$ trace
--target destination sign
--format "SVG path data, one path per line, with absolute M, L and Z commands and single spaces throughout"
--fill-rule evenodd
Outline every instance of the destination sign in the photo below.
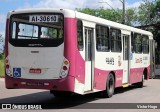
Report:
M 30 15 L 29 18 L 29 22 L 58 22 L 58 15 Z

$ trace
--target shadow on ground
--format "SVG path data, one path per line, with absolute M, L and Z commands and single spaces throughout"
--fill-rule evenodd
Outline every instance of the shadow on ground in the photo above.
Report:
M 96 100 L 98 100 L 102 97 L 99 97 L 99 93 L 90 94 L 86 95 L 79 95 L 75 94 L 70 97 L 62 97 L 64 98 L 55 97 L 48 91 L 43 91 L 45 92 L 41 92 L 30 94 L 19 96 L 12 97 L 8 98 L 0 99 L 0 103 L 4 103 L 15 104 L 41 104 L 42 106 L 42 108 L 51 109 L 56 109 L 73 108 L 81 108 L 85 107 L 86 109 L 86 102 L 87 104 L 89 103 Z M 115 94 L 121 94 L 128 91 L 131 91 L 138 88 L 135 86 L 131 86 L 127 88 L 118 88 L 115 90 Z M 107 98 L 106 99 L 107 101 Z

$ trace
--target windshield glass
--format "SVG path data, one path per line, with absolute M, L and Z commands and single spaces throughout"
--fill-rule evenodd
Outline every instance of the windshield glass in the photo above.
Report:
M 40 14 L 34 13 L 36 14 L 16 14 L 11 16 L 10 27 L 10 43 L 15 46 L 26 47 L 55 47 L 63 43 L 64 25 L 64 18 L 62 14 L 56 13 L 48 13 Z

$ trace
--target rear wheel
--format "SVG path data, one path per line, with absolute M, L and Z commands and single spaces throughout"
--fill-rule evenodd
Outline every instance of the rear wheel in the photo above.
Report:
M 103 91 L 103 95 L 102 93 L 103 97 L 105 97 L 109 98 L 113 96 L 115 88 L 115 82 L 114 77 L 112 73 L 110 73 L 107 79 L 106 85 L 106 89 L 107 90 Z

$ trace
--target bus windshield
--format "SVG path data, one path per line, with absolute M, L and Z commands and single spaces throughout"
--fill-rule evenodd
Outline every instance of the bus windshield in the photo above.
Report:
M 62 14 L 56 13 L 38 13 L 30 14 L 26 13 L 24 14 L 15 14 L 11 16 L 10 25 L 10 36 L 9 41 L 13 46 L 22 47 L 54 47 L 58 46 L 63 43 L 64 25 L 64 18 Z

